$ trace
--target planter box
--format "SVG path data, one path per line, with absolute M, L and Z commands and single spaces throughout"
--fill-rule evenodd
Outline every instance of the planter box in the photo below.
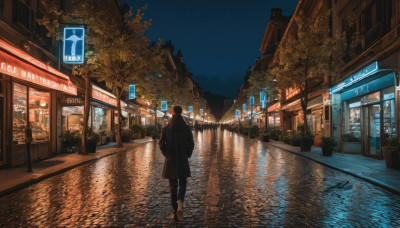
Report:
M 400 169 L 400 160 L 399 153 L 397 152 L 393 152 L 395 151 L 391 148 L 384 147 L 383 149 L 382 147 L 384 158 L 385 158 L 386 166 L 387 168 Z
M 361 154 L 362 152 L 361 146 L 361 142 L 341 142 L 340 145 L 340 150 L 342 153 L 357 154 Z

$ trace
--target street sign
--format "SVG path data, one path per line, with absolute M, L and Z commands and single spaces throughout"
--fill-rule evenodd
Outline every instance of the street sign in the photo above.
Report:
M 247 104 L 245 102 L 243 105 L 243 111 L 244 113 L 247 112 Z
M 265 91 L 261 91 L 260 94 L 260 102 L 265 102 L 266 100 L 266 92 Z
M 85 32 L 85 28 L 83 27 L 65 27 L 64 29 L 63 40 L 63 59 L 64 63 L 69 64 L 83 64 L 84 62 L 84 54 Z
M 250 97 L 250 101 L 249 99 L 250 103 L 250 106 L 254 105 L 254 97 Z
M 188 107 L 188 112 L 191 113 L 192 113 L 193 109 L 193 107 L 191 106 Z
M 238 117 L 239 117 L 240 114 L 238 109 L 237 108 L 235 116 Z
M 167 111 L 167 101 L 162 101 L 161 104 L 161 111 Z
M 203 114 L 203 109 L 200 109 L 200 113 Z
M 135 91 L 135 85 L 129 85 L 129 99 L 135 99 L 136 98 Z
M 266 101 L 262 102 L 262 109 L 265 109 L 266 107 L 266 102 L 264 102 Z

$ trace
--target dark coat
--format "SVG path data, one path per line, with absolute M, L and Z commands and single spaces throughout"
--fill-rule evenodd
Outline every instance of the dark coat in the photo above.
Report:
M 164 127 L 162 132 L 162 136 L 159 143 L 160 148 L 165 158 L 164 167 L 162 177 L 170 179 L 184 179 L 191 176 L 190 168 L 188 158 L 191 157 L 194 147 L 194 142 L 192 132 L 183 119 L 181 115 L 174 115 L 166 127 Z

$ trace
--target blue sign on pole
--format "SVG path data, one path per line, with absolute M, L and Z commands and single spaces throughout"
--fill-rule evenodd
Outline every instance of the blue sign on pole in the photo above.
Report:
M 243 111 L 244 113 L 247 112 L 247 104 L 245 102 L 243 105 Z
M 251 106 L 254 105 L 254 97 L 250 97 L 250 102 L 249 102 Z
M 265 91 L 261 91 L 260 94 L 260 102 L 265 102 L 266 100 L 266 92 Z
M 161 104 L 161 111 L 167 111 L 167 101 L 162 101 Z
M 135 85 L 129 85 L 129 99 L 135 99 L 136 98 L 135 91 Z
M 235 115 L 237 117 L 241 116 L 240 115 L 239 110 L 237 108 Z
M 191 106 L 188 107 L 188 112 L 191 113 L 193 112 L 193 107 Z
M 265 109 L 266 107 L 266 102 L 264 102 L 266 101 L 262 102 L 262 109 Z
M 64 29 L 63 40 L 63 59 L 64 63 L 69 64 L 83 64 L 84 62 L 84 54 L 85 32 L 85 28 L 83 27 L 65 27 Z
M 203 109 L 200 109 L 200 113 L 203 114 Z

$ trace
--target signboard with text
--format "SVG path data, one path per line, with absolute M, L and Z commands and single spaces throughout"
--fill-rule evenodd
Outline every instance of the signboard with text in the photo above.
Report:
M 203 114 L 203 109 L 200 109 L 200 113 Z
M 63 62 L 67 64 L 83 64 L 84 62 L 84 54 L 85 32 L 85 28 L 83 27 L 66 27 L 64 28 L 63 39 Z
M 249 101 L 250 105 L 250 106 L 254 105 L 254 97 L 250 97 Z
M 136 99 L 135 90 L 135 85 L 129 85 L 129 99 Z
M 188 112 L 191 113 L 193 112 L 193 107 L 191 106 L 188 107 Z
M 237 108 L 235 115 L 237 117 L 241 116 L 240 115 L 239 110 Z
M 260 102 L 265 102 L 266 100 L 266 92 L 265 91 L 261 91 L 260 94 Z
M 245 102 L 243 105 L 243 111 L 244 113 L 247 112 L 247 104 Z
M 167 111 L 168 105 L 167 106 L 167 101 L 162 101 L 161 104 L 161 111 Z

